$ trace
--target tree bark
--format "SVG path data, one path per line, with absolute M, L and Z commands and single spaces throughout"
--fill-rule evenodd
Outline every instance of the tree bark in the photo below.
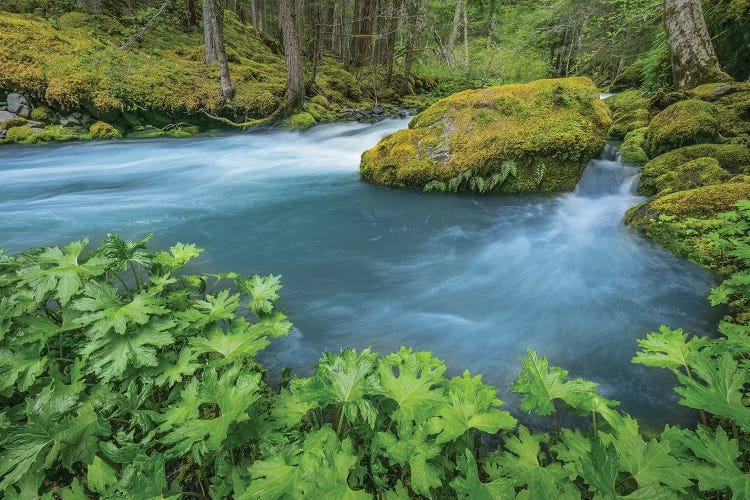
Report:
M 354 22 L 352 26 L 351 37 L 351 49 L 349 65 L 353 67 L 358 66 L 366 66 L 369 62 L 371 53 L 373 29 L 373 17 L 375 10 L 375 0 L 355 0 Z
M 249 4 L 251 19 L 251 23 L 258 31 L 258 22 L 257 9 L 256 0 L 250 0 L 250 4 Z
M 188 27 L 192 28 L 198 26 L 198 21 L 196 7 L 196 0 L 186 0 L 186 8 L 188 16 Z
M 673 79 L 675 85 L 679 88 L 692 88 L 701 84 L 730 79 L 720 68 L 706 24 L 700 0 L 664 0 L 664 19 L 671 56 Z
M 447 49 L 446 49 L 448 60 L 452 62 L 453 60 L 453 53 L 455 45 L 455 41 L 458 35 L 459 30 L 461 21 L 461 14 L 462 10 L 463 0 L 457 0 L 451 30 L 447 44 Z
M 287 106 L 290 111 L 294 111 L 302 106 L 304 98 L 304 84 L 302 62 L 300 52 L 298 35 L 296 31 L 296 23 L 295 0 L 280 0 L 279 7 L 279 18 L 287 72 L 287 89 L 286 94 L 287 102 Z
M 404 78 L 401 85 L 400 94 L 405 95 L 410 92 L 410 81 L 415 47 L 418 41 L 419 33 L 420 2 L 423 0 L 405 0 L 406 4 L 407 18 L 407 39 L 406 52 L 404 62 Z
M 219 68 L 222 95 L 229 100 L 234 96 L 234 91 L 230 76 L 223 35 L 223 7 L 218 0 L 203 0 L 205 54 L 206 64 L 218 64 Z
M 466 70 L 470 69 L 469 68 L 469 50 L 468 27 L 468 16 L 466 6 L 464 6 L 463 13 L 463 20 L 464 24 L 463 28 L 464 44 L 464 65 Z

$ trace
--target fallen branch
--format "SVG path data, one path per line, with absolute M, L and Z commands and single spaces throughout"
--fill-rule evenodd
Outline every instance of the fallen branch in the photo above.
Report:
M 204 109 L 200 110 L 204 115 L 211 119 L 225 124 L 234 127 L 245 129 L 257 127 L 274 121 L 280 117 L 286 109 L 282 106 L 276 109 L 272 114 L 264 118 L 250 120 L 243 122 L 235 122 L 227 118 L 215 115 Z

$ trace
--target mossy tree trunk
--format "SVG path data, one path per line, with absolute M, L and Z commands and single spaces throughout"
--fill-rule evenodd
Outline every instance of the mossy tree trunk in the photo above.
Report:
M 287 90 L 286 92 L 287 104 L 290 111 L 298 109 L 302 106 L 305 94 L 302 63 L 299 45 L 299 39 L 296 29 L 296 9 L 295 0 L 280 0 L 279 7 L 279 17 L 287 74 Z
M 707 27 L 703 13 L 702 5 L 700 0 L 664 0 L 664 20 L 670 49 L 672 69 L 674 84 L 679 88 L 692 88 L 701 84 L 730 79 L 720 68 Z
M 206 64 L 218 64 L 219 68 L 222 94 L 225 98 L 230 99 L 234 96 L 234 91 L 230 76 L 223 36 L 223 7 L 219 1 L 215 0 L 203 0 L 203 11 L 205 54 L 205 58 Z
M 416 45 L 418 41 L 420 28 L 419 23 L 421 5 L 423 0 L 405 0 L 406 4 L 407 24 L 406 28 L 407 32 L 407 40 L 406 51 L 404 59 L 404 78 L 402 82 L 400 91 L 401 95 L 407 95 L 411 90 L 410 85 L 411 71 Z
M 353 67 L 365 66 L 369 63 L 372 50 L 372 39 L 376 4 L 375 0 L 355 0 L 354 9 L 354 23 L 352 24 L 351 39 L 351 45 L 349 65 Z

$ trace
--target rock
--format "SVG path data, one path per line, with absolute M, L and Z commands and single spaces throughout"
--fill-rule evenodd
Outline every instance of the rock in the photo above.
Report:
M 81 119 L 80 113 L 73 113 L 69 116 L 60 118 L 60 125 L 63 127 L 74 127 L 81 126 L 80 117 Z M 79 117 L 73 116 L 77 114 Z
M 292 129 L 297 130 L 305 130 L 315 125 L 316 123 L 315 118 L 309 113 L 305 112 L 301 112 L 293 115 L 287 119 L 287 126 Z
M 312 96 L 311 102 L 320 106 L 322 106 L 325 108 L 329 108 L 329 103 L 326 97 L 325 97 L 321 95 L 317 95 L 313 97 Z
M 384 110 L 382 107 L 377 107 L 371 110 L 372 115 L 379 116 L 383 115 L 385 111 Z
M 49 107 L 45 106 L 38 106 L 31 112 L 30 116 L 31 120 L 44 123 L 53 123 L 55 120 L 55 115 L 53 111 Z
M 612 96 L 603 101 L 608 106 L 612 113 L 613 124 L 610 130 L 610 137 L 617 139 L 622 139 L 630 132 L 639 128 L 645 127 L 649 124 L 648 100 L 640 95 L 640 92 L 636 90 L 628 90 Z
M 15 127 L 26 126 L 27 124 L 27 120 L 21 117 L 11 118 L 0 122 L 0 129 L 5 130 Z
M 0 130 L 0 140 L 5 140 L 6 135 L 7 131 L 5 130 Z
M 121 139 L 122 137 L 121 133 L 117 129 L 111 125 L 102 121 L 98 121 L 90 126 L 89 131 L 93 139 Z
M 621 161 L 626 163 L 637 164 L 643 164 L 648 162 L 648 157 L 643 148 L 645 145 L 645 135 L 648 129 L 647 127 L 642 127 L 628 132 L 620 148 Z
M 14 113 L 7 111 L 0 110 L 0 123 L 4 122 L 4 121 L 16 118 L 19 116 Z
M 659 156 L 649 161 L 644 165 L 641 176 L 641 183 L 639 189 L 640 194 L 655 195 L 659 189 L 656 184 L 657 179 L 667 173 L 675 171 L 683 164 L 699 158 L 707 157 L 716 159 L 721 167 L 732 174 L 736 174 L 746 170 L 750 169 L 750 147 L 738 144 L 700 144 L 677 149 Z
M 648 127 L 646 149 L 650 157 L 654 157 L 672 150 L 688 145 L 719 142 L 720 138 L 719 129 L 720 125 L 718 108 L 713 104 L 695 99 L 688 99 L 671 105 L 652 119 Z
M 7 105 L 2 105 L 4 106 L 0 106 L 0 111 L 7 111 Z
M 406 129 L 387 136 L 376 146 L 363 154 L 360 169 L 362 179 L 375 184 L 393 187 L 418 187 L 427 190 L 452 191 L 553 192 L 570 191 L 575 187 L 590 159 L 601 152 L 605 144 L 605 137 L 612 123 L 606 105 L 600 100 L 596 86 L 587 78 L 564 78 L 464 91 L 440 100 L 415 117 Z
M 731 176 L 726 170 L 722 168 L 716 159 L 708 157 L 702 157 L 681 165 L 675 170 L 662 175 L 656 181 L 656 186 L 659 191 L 670 190 L 675 191 L 691 189 L 698 187 L 723 183 L 728 181 Z
M 16 93 L 12 93 L 7 95 L 7 101 L 8 111 L 9 111 L 25 118 L 28 118 L 31 111 L 31 108 L 29 103 L 25 97 Z

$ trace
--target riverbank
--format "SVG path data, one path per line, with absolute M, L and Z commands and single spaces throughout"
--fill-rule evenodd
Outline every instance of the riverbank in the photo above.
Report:
M 226 127 L 225 120 L 242 123 L 271 116 L 284 102 L 286 72 L 283 56 L 275 42 L 227 11 L 225 22 L 227 53 L 235 91 L 232 100 L 221 96 L 218 67 L 203 64 L 203 38 L 200 32 L 167 23 L 157 23 L 142 31 L 132 24 L 105 15 L 71 12 L 48 18 L 31 15 L 0 12 L 0 144 L 120 138 L 182 137 Z M 287 119 L 284 125 L 302 130 L 316 124 L 344 120 L 376 121 L 387 116 L 397 116 L 420 101 L 410 96 L 403 100 L 395 90 L 397 78 L 388 86 L 379 75 L 364 71 L 350 72 L 333 59 L 325 58 L 317 65 L 314 82 L 308 76 L 309 98 L 302 112 Z M 416 92 L 428 90 L 433 83 L 414 75 L 410 88 Z

